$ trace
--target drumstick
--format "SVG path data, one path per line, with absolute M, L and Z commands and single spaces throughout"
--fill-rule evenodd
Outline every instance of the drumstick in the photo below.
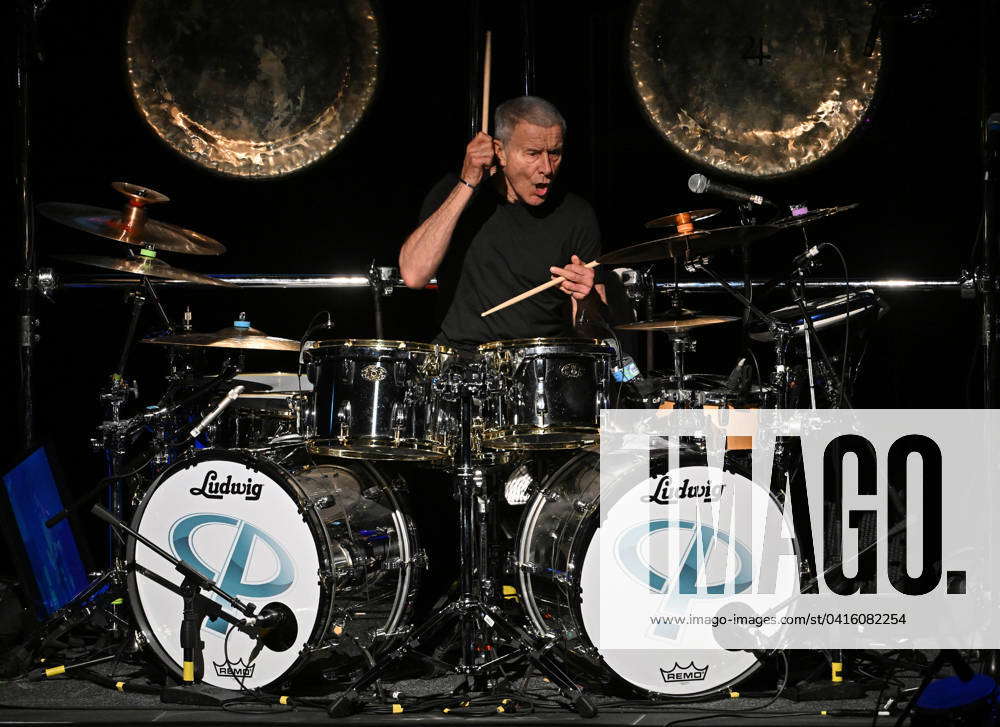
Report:
M 486 31 L 485 36 L 484 66 L 483 73 L 482 120 L 481 129 L 483 133 L 489 134 L 489 102 L 490 90 L 491 68 L 491 31 Z
M 481 317 L 485 317 L 535 295 L 549 288 L 559 285 L 566 280 L 561 275 L 551 280 L 513 297 L 502 303 L 481 313 Z M 599 263 L 596 259 L 586 264 L 585 267 L 590 268 L 596 267 Z

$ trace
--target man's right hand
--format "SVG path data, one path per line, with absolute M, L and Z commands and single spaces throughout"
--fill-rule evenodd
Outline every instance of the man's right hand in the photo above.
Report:
M 494 156 L 493 138 L 483 132 L 479 132 L 467 145 L 461 176 L 465 181 L 474 186 L 478 185 L 486 174 L 486 170 L 493 164 Z

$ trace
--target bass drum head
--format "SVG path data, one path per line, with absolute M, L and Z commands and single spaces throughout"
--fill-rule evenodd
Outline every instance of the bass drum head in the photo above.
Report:
M 252 657 L 256 642 L 221 619 L 203 621 L 199 635 L 203 643 L 203 682 L 228 689 L 265 687 L 296 670 L 303 648 L 325 629 L 324 603 L 320 575 L 325 535 L 311 510 L 301 508 L 305 499 L 292 476 L 276 465 L 242 453 L 204 451 L 167 469 L 148 489 L 133 519 L 132 528 L 159 546 L 181 558 L 233 596 L 260 609 L 272 601 L 288 606 L 294 616 L 294 629 L 281 625 L 285 632 L 281 650 L 264 647 Z M 148 644 L 175 676 L 181 677 L 183 661 L 179 635 L 183 611 L 183 599 L 142 573 L 143 568 L 177 585 L 183 578 L 167 561 L 143 545 L 130 540 L 128 556 L 135 559 L 136 569 L 128 576 L 131 606 Z
M 600 456 L 595 453 L 581 453 L 552 475 L 526 510 L 520 526 L 516 551 L 522 605 L 534 634 L 557 639 L 568 659 L 596 678 L 607 677 L 627 691 L 674 697 L 692 697 L 717 692 L 739 683 L 760 667 L 761 661 L 750 651 L 652 647 L 648 649 L 598 649 L 600 590 Z M 732 479 L 753 486 L 740 472 L 736 457 L 727 456 L 726 468 Z M 680 465 L 689 467 L 697 460 L 696 451 L 681 452 Z M 650 462 L 661 457 L 664 465 L 667 453 L 650 452 Z M 797 585 L 797 567 L 794 573 L 783 574 Z

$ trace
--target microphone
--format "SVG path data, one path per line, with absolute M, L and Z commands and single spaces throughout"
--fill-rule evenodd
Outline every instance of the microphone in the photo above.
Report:
M 242 384 L 231 389 L 216 408 L 202 419 L 196 427 L 192 429 L 189 433 L 192 439 L 197 438 L 207 426 L 209 426 L 222 412 L 236 400 L 245 388 Z
M 767 205 L 774 207 L 774 204 L 760 195 L 752 193 L 737 187 L 710 180 L 703 174 L 694 174 L 689 177 L 688 186 L 690 191 L 697 194 L 707 193 L 744 203 L 749 203 L 760 206 Z
M 802 264 L 819 254 L 820 250 L 820 245 L 813 245 L 805 251 L 796 256 L 793 260 L 792 267 L 796 269 L 802 266 Z
M 270 650 L 278 652 L 285 651 L 294 644 L 298 634 L 297 621 L 293 611 L 285 604 L 278 602 L 271 602 L 264 606 L 256 617 L 247 620 L 250 625 L 257 630 L 257 645 L 254 650 L 255 655 L 260 652 L 260 647 L 266 647 Z

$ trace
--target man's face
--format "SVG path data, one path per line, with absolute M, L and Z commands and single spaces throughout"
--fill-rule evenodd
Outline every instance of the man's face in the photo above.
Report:
M 495 152 L 502 166 L 506 181 L 508 201 L 513 202 L 519 200 L 528 205 L 537 206 L 545 202 L 550 190 L 550 183 L 555 177 L 562 159 L 563 145 L 562 128 L 558 125 L 544 127 L 524 122 L 518 122 L 508 142 L 495 141 Z

